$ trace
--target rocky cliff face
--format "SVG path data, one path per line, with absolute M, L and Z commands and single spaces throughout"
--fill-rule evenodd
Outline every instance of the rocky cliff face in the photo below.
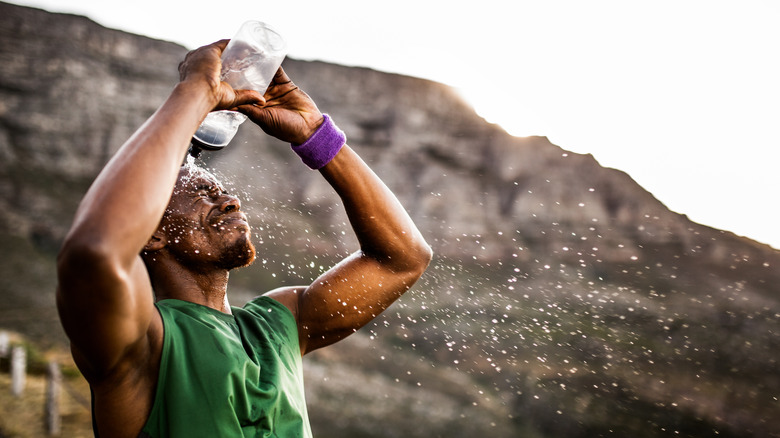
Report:
M 572 228 L 578 236 L 594 229 L 625 245 L 637 240 L 661 243 L 689 241 L 690 229 L 735 242 L 739 240 L 715 230 L 707 230 L 670 211 L 620 171 L 601 167 L 593 157 L 565 151 L 543 137 L 515 138 L 480 118 L 448 87 L 428 81 L 357 68 L 287 60 L 284 68 L 348 132 L 350 142 L 392 186 L 424 228 L 439 254 L 455 256 L 465 253 L 487 260 L 496 259 L 519 246 L 502 236 L 517 234 L 521 240 L 554 247 L 571 240 L 570 236 L 537 238 L 541 231 L 556 227 Z M 112 154 L 158 106 L 177 80 L 176 66 L 187 51 L 178 45 L 99 27 L 86 18 L 42 13 L 36 10 L 4 5 L 2 58 L 0 157 L 4 174 L 2 200 L 9 207 L 21 195 L 41 200 L 52 196 L 37 196 L 29 184 L 48 176 L 63 181 L 63 191 L 78 196 Z M 257 169 L 257 162 L 264 163 L 263 172 L 304 174 L 285 148 L 245 125 L 229 153 L 206 158 L 228 174 Z M 4 220 L 11 216 L 19 234 L 28 237 L 35 229 L 47 229 L 55 241 L 61 238 L 74 202 L 71 196 L 53 198 L 60 205 L 34 205 L 33 215 L 7 207 Z M 306 176 L 280 182 L 302 201 L 310 197 L 332 204 L 328 191 L 308 187 L 316 177 Z M 234 161 L 251 155 L 249 170 Z M 272 190 L 257 194 L 266 199 Z M 452 236 L 468 237 L 456 242 Z
M 772 414 L 780 384 L 776 353 L 780 343 L 779 304 L 780 252 L 732 234 L 698 225 L 671 211 L 621 171 L 601 167 L 593 156 L 571 153 L 541 137 L 515 138 L 481 119 L 449 87 L 423 80 L 364 69 L 287 59 L 283 67 L 345 131 L 351 144 L 399 196 L 438 254 L 427 276 L 391 311 L 343 344 L 313 355 L 307 368 L 314 429 L 340 436 L 470 436 L 478 432 L 502 436 L 598 436 L 602 435 L 663 436 L 677 430 L 678 435 L 765 436 L 780 426 Z M 7 261 L 0 268 L 0 322 L 37 335 L 62 339 L 53 308 L 54 256 L 81 196 L 105 162 L 160 104 L 177 80 L 177 65 L 187 50 L 174 44 L 106 29 L 82 17 L 56 14 L 0 3 L 0 234 Z M 316 172 L 308 171 L 285 146 L 245 123 L 231 145 L 220 153 L 204 153 L 205 163 L 241 192 L 254 223 L 262 255 L 254 267 L 235 273 L 233 293 L 240 298 L 289 281 L 303 282 L 355 247 L 338 202 Z

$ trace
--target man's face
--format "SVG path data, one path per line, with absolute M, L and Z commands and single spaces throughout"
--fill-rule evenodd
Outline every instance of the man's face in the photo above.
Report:
M 203 268 L 231 269 L 251 264 L 255 257 L 255 249 L 251 241 L 250 229 L 245 215 L 240 210 L 240 201 L 234 196 L 228 194 L 214 176 L 203 169 L 192 166 L 185 166 L 180 170 L 179 177 L 169 204 L 161 223 L 161 230 L 166 237 L 168 250 L 182 263 Z

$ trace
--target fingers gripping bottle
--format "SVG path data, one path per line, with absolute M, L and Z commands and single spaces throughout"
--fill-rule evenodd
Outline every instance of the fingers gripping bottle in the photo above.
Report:
M 249 89 L 264 93 L 286 55 L 286 43 L 279 33 L 268 25 L 258 21 L 248 21 L 242 25 L 237 33 L 224 50 L 221 58 L 222 62 L 221 79 L 229 84 L 235 89 Z M 225 147 L 232 139 L 241 123 L 246 120 L 246 116 L 235 111 L 223 110 L 209 113 L 192 138 L 191 155 L 198 156 L 201 150 L 219 150 Z

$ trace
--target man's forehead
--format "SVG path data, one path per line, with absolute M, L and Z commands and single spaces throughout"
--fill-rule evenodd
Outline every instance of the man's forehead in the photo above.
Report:
M 223 186 L 215 176 L 207 170 L 197 166 L 185 166 L 180 169 L 177 186 L 184 189 L 194 189 L 196 190 L 203 187 L 212 187 L 216 186 L 221 188 Z
M 174 195 L 177 194 L 195 193 L 199 190 L 217 188 L 223 192 L 225 189 L 214 174 L 203 168 L 195 166 L 184 166 L 179 172 L 179 178 L 176 182 L 176 187 L 174 190 Z

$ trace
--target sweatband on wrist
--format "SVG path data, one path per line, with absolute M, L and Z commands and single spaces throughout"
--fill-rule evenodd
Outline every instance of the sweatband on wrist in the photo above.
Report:
M 331 161 L 341 149 L 346 142 L 346 135 L 336 126 L 328 115 L 324 114 L 324 120 L 320 126 L 311 137 L 301 144 L 297 144 L 291 143 L 292 150 L 297 153 L 303 162 L 312 169 L 319 169 L 323 167 Z

